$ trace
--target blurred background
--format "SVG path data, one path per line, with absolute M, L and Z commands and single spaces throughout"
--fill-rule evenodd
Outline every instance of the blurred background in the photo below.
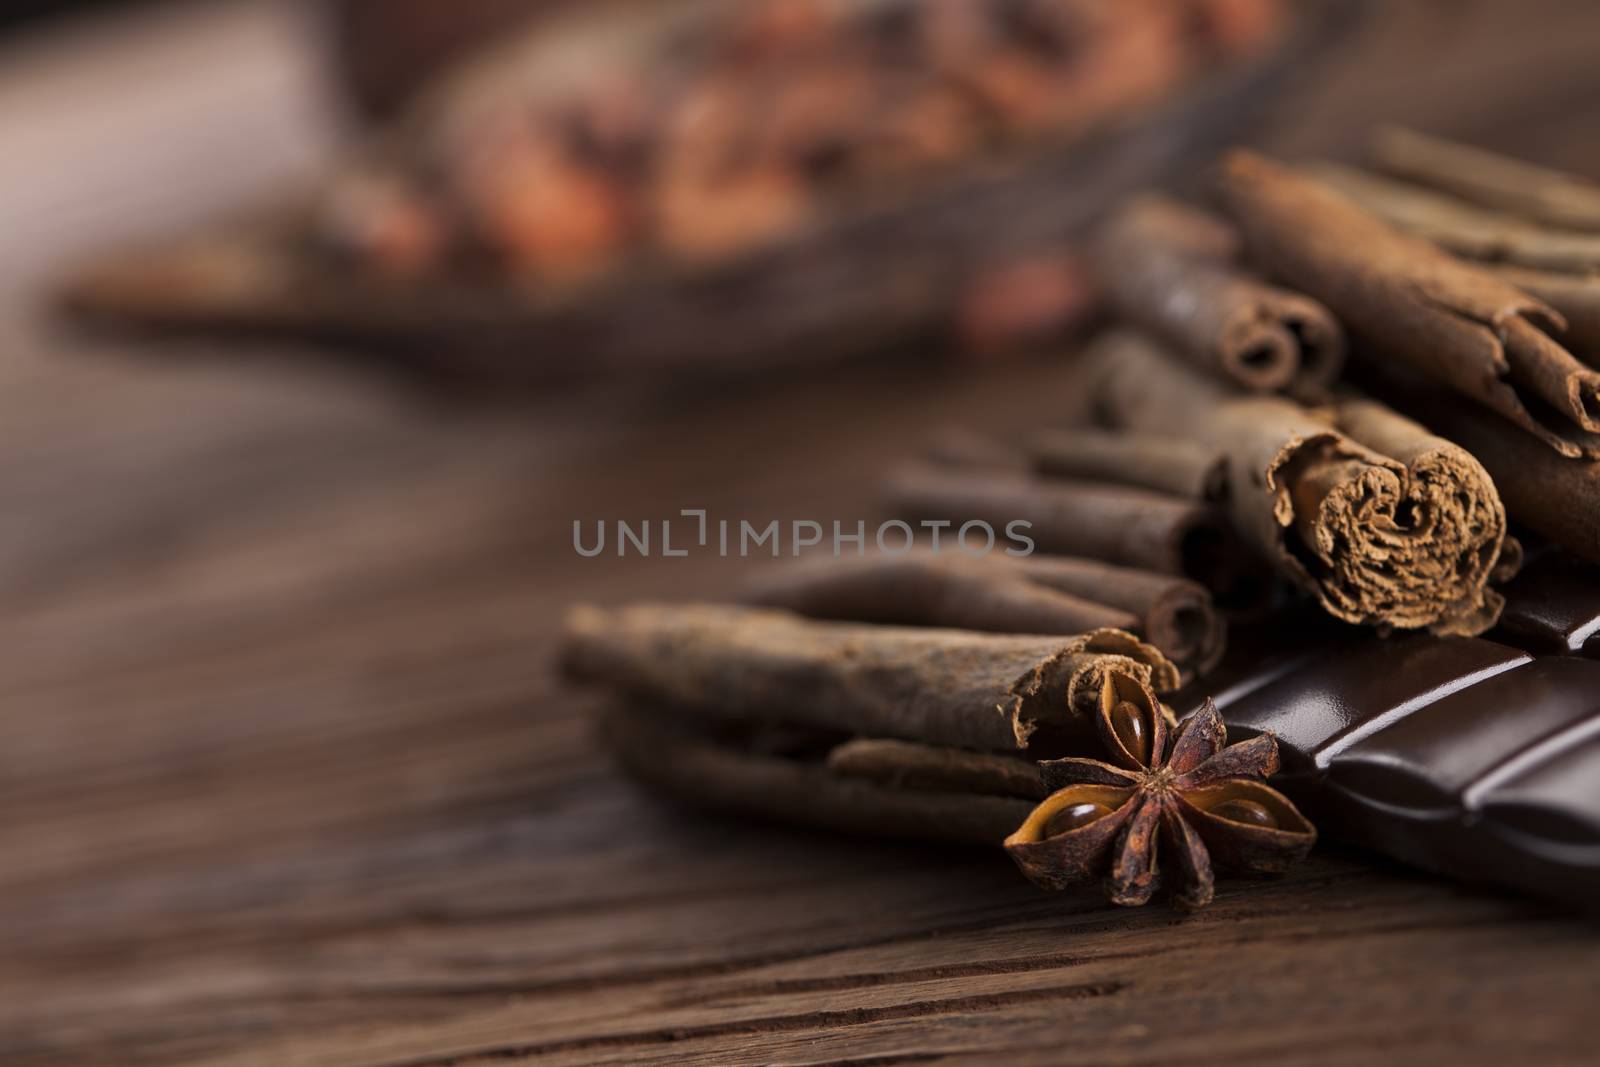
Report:
M 447 1019 L 508 987 L 600 981 L 608 958 L 684 966 L 726 940 L 714 892 L 738 883 L 783 900 L 782 872 L 857 873 L 883 848 L 797 839 L 733 849 L 715 827 L 665 822 L 611 774 L 548 663 L 563 606 L 576 600 L 725 595 L 746 565 L 716 558 L 577 557 L 572 522 L 661 520 L 693 507 L 733 519 L 875 519 L 878 470 L 948 424 L 1009 435 L 1071 415 L 1067 353 L 1097 315 L 1075 243 L 1112 198 L 1149 183 L 1193 189 L 1218 147 L 1244 142 L 1286 155 L 1357 156 L 1374 123 L 1397 122 L 1600 176 L 1600 7 L 1583 0 L 993 0 L 709 2 L 104 0 L 7 6 L 0 27 L 0 855 L 0 1061 L 175 1063 L 294 1039 L 325 1051 L 362 1027 Z M 667 933 L 628 926 L 648 871 L 648 892 L 680 901 Z M 940 872 L 976 893 L 1017 894 L 1008 872 L 978 864 Z M 901 903 L 904 923 L 929 922 L 933 899 Z M 760 933 L 767 945 L 810 935 L 798 926 Z

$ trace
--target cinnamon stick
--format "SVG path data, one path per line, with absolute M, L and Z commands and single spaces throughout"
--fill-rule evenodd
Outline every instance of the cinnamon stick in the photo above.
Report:
M 1383 397 L 1470 451 L 1494 479 L 1510 517 L 1581 558 L 1600 564 L 1600 461 L 1569 459 L 1555 454 L 1510 425 L 1469 404 L 1458 402 L 1417 381 L 1403 382 L 1387 375 L 1380 384 Z
M 1087 742 L 1094 685 L 1110 665 L 1148 679 L 1159 690 L 1176 686 L 1177 670 L 1156 648 L 1118 630 L 1096 630 L 1069 638 L 818 622 L 781 611 L 705 604 L 638 604 L 616 609 L 582 606 L 568 613 L 563 658 L 572 677 L 606 683 L 626 693 L 714 720 L 745 722 L 761 719 L 985 750 L 1050 749 L 1068 742 Z
M 1179 577 L 1082 558 L 1038 555 L 1019 561 L 1031 582 L 1102 604 L 1134 613 L 1138 619 L 1135 632 L 1164 652 L 1186 678 L 1203 675 L 1214 667 L 1225 651 L 1227 630 L 1207 589 L 1199 583 Z
M 1352 168 L 1331 164 L 1319 164 L 1312 170 L 1319 179 L 1398 229 L 1430 241 L 1454 254 L 1472 260 L 1510 263 L 1570 273 L 1600 268 L 1600 234 L 1556 229 L 1516 216 L 1480 207 L 1434 191 Z
M 1491 584 L 1503 585 L 1517 577 L 1525 563 L 1526 551 L 1520 539 L 1508 533 L 1503 542 L 1500 555 L 1490 575 Z
M 1566 319 L 1567 327 L 1562 339 L 1574 353 L 1592 366 L 1600 366 L 1600 276 L 1561 273 L 1507 265 L 1496 267 L 1496 273 L 1514 286 L 1550 304 Z
M 1314 593 L 1327 611 L 1345 621 L 1397 628 L 1425 628 L 1440 634 L 1477 634 L 1494 624 L 1502 600 L 1484 585 L 1499 553 L 1505 530 L 1505 513 L 1487 473 L 1468 453 L 1374 403 L 1353 401 L 1315 414 L 1284 398 L 1231 394 L 1136 334 L 1110 334 L 1089 358 L 1101 409 L 1126 427 L 1184 434 L 1228 454 L 1231 512 L 1237 525 L 1291 580 Z
M 1027 455 L 1019 449 L 996 440 L 992 437 L 965 427 L 953 426 L 942 428 L 931 435 L 921 457 L 939 466 L 999 469 L 1021 472 L 1027 470 L 1029 463 Z
M 1108 482 L 1144 488 L 1186 499 L 1214 502 L 1223 499 L 1226 483 L 1225 457 L 1180 439 L 1146 434 L 1133 435 L 1092 429 L 1042 430 L 1029 439 L 1028 448 L 1034 470 L 1043 475 Z
M 841 743 L 828 754 L 825 765 L 835 774 L 870 780 L 894 787 L 1014 797 L 1040 801 L 1048 794 L 1036 762 L 1011 756 L 967 751 L 893 739 L 863 738 Z
M 1205 588 L 1186 579 L 1068 557 L 1047 556 L 1009 557 L 992 553 L 980 556 L 918 550 L 905 555 L 811 561 L 784 568 L 752 585 L 745 598 L 751 603 L 787 609 L 814 618 L 910 625 L 932 625 L 983 631 L 1035 634 L 1075 634 L 1098 628 L 1119 628 L 1142 635 L 1177 665 L 1184 679 L 1213 667 L 1225 648 L 1225 629 Z
M 1565 455 L 1600 454 L 1592 431 L 1600 430 L 1600 373 L 1583 365 L 1539 327 L 1561 330 L 1566 323 L 1554 309 L 1488 272 L 1455 259 L 1426 242 L 1405 236 L 1318 181 L 1246 151 L 1228 156 L 1219 182 L 1222 199 L 1243 233 L 1250 256 L 1266 270 L 1324 301 L 1354 332 L 1381 349 L 1385 357 L 1405 363 L 1502 414 Z
M 897 556 L 812 561 L 778 569 L 754 583 L 744 599 L 753 604 L 782 608 L 813 618 L 906 625 L 931 625 L 990 632 L 1037 634 L 1074 634 L 1097 628 L 1136 629 L 1141 621 L 1134 613 L 1061 591 L 1033 580 L 1024 565 L 1036 557 L 966 556 L 954 552 L 936 553 L 924 549 Z
M 847 833 L 996 845 L 1025 820 L 1033 805 L 1033 800 L 979 791 L 966 792 L 886 786 L 861 776 L 837 772 L 820 763 L 755 754 L 688 731 L 663 716 L 620 705 L 602 716 L 602 740 L 626 772 L 645 784 L 688 803 Z
M 1581 177 L 1404 128 L 1391 126 L 1380 129 L 1373 139 L 1372 158 L 1377 168 L 1407 180 L 1430 186 L 1478 204 L 1557 227 L 1600 232 L 1600 184 Z
M 1265 283 L 1238 265 L 1239 237 L 1224 221 L 1161 196 L 1143 196 L 1134 200 L 1108 222 L 1096 245 L 1093 265 L 1111 304 L 1125 318 L 1161 336 L 1182 356 L 1248 390 L 1311 393 L 1326 390 L 1338 375 L 1344 359 L 1344 333 L 1328 309 L 1309 297 Z
M 1239 549 L 1220 512 L 1204 503 L 1130 487 L 1056 479 L 1042 479 L 999 471 L 944 470 L 926 466 L 905 467 L 891 476 L 886 491 L 892 511 L 904 520 L 936 520 L 960 524 L 970 521 L 986 522 L 998 532 L 1016 522 L 1029 524 L 1023 529 L 1039 551 L 1097 559 L 1156 572 L 1189 576 L 1212 590 L 1226 586 L 1229 573 L 1238 569 Z

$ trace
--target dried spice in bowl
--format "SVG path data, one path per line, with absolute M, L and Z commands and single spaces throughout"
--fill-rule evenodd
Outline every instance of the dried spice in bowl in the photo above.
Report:
M 1349 0 L 1289 5 L 1280 0 L 873 0 L 680 0 L 668 5 L 582 5 L 526 35 L 511 35 L 420 97 L 407 113 L 368 139 L 308 194 L 193 235 L 97 257 L 65 281 L 61 300 L 80 320 L 190 332 L 288 336 L 377 352 L 388 367 L 464 381 L 531 386 L 608 372 L 657 375 L 694 368 L 723 373 L 960 345 L 983 351 L 1012 347 L 1084 321 L 1088 293 L 1072 246 L 1095 213 L 1136 175 L 1149 180 L 1236 132 L 1258 112 L 1268 86 L 1323 55 L 1349 19 Z

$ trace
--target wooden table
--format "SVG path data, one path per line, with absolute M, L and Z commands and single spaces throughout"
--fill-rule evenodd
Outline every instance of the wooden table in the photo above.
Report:
M 549 667 L 562 606 L 576 599 L 723 595 L 745 567 L 716 557 L 578 559 L 570 544 L 573 519 L 660 519 L 692 506 L 729 518 L 875 519 L 874 472 L 944 421 L 998 429 L 1045 423 L 1073 405 L 1054 364 L 1010 364 L 984 372 L 864 370 L 760 387 L 656 391 L 601 385 L 507 410 L 445 406 L 301 359 L 212 359 L 221 351 L 70 336 L 40 314 L 36 288 L 64 258 L 99 241 L 195 216 L 316 163 L 333 139 L 298 8 L 232 3 L 178 8 L 136 33 L 71 29 L 0 61 L 0 827 L 0 1063 L 427 1065 L 454 1063 L 1101 1063 L 1594 1061 L 1600 926 L 1532 903 L 1449 885 L 1331 846 L 1282 881 L 1229 881 L 1204 914 L 1122 910 L 1030 888 L 1001 855 L 857 841 L 669 810 L 618 778 L 589 737 L 589 699 L 559 687 Z M 1311 81 L 1266 144 L 1345 149 L 1371 120 L 1391 114 L 1600 173 L 1594 5 L 1420 4 L 1392 8 L 1352 61 Z

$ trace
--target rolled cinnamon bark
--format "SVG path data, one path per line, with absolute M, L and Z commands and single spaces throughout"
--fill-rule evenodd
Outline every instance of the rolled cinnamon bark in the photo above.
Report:
M 629 694 L 704 717 L 739 722 L 766 720 L 983 750 L 1044 749 L 1090 743 L 1094 687 L 1109 666 L 1145 677 L 1160 691 L 1177 685 L 1177 669 L 1154 647 L 1118 630 L 1098 630 L 1073 637 L 983 634 L 968 631 L 816 622 L 782 611 L 703 604 L 638 604 L 616 609 L 581 606 L 568 613 L 563 661 L 572 677 L 606 683 Z
M 1318 164 L 1311 171 L 1328 185 L 1397 228 L 1427 240 L 1462 258 L 1488 262 L 1503 262 L 1565 272 L 1585 271 L 1600 267 L 1600 234 L 1555 229 L 1520 217 L 1483 208 L 1437 192 L 1361 170 L 1334 164 Z
M 1495 269 L 1498 275 L 1516 287 L 1537 297 L 1554 307 L 1568 322 L 1563 340 L 1574 353 L 1591 365 L 1600 365 L 1600 276 L 1592 274 L 1569 274 L 1512 266 L 1500 266 Z
M 1331 386 L 1344 362 L 1344 332 L 1327 308 L 1309 297 L 1267 284 L 1238 265 L 1239 237 L 1224 221 L 1160 196 L 1136 198 L 1109 221 L 1096 243 L 1093 265 L 1108 299 L 1122 316 L 1162 337 L 1183 357 L 1247 390 L 1314 393 Z
M 1088 359 L 1101 409 L 1125 426 L 1185 434 L 1228 455 L 1231 512 L 1237 525 L 1296 583 L 1313 592 L 1327 611 L 1344 621 L 1400 628 L 1425 628 L 1440 634 L 1478 634 L 1494 623 L 1502 600 L 1484 585 L 1498 556 L 1505 530 L 1504 510 L 1487 473 L 1468 453 L 1371 402 L 1349 402 L 1319 416 L 1283 398 L 1230 394 L 1135 334 L 1110 334 Z
M 1226 485 L 1225 459 L 1221 454 L 1194 447 L 1194 443 L 1175 438 L 1144 434 L 1133 435 L 1092 429 L 1042 430 L 1029 438 L 1028 449 L 1034 470 L 1043 475 L 1130 485 L 1188 499 L 1214 502 L 1223 499 Z
M 997 845 L 1027 818 L 1034 801 L 985 791 L 962 791 L 886 786 L 862 776 L 835 772 L 825 764 L 756 754 L 686 730 L 661 715 L 619 705 L 602 716 L 602 740 L 626 772 L 646 785 L 685 802 L 781 821 L 855 834 Z
M 1503 585 L 1515 579 L 1521 571 L 1525 562 L 1526 551 L 1520 539 L 1508 533 L 1503 541 L 1499 558 L 1490 575 L 1490 582 L 1497 585 Z
M 1471 452 L 1494 479 L 1510 517 L 1581 558 L 1600 564 L 1600 462 L 1569 459 L 1555 454 L 1492 415 L 1443 395 L 1419 382 L 1401 383 L 1389 376 L 1380 385 L 1383 397 Z
M 1037 555 L 1017 561 L 1033 583 L 1133 613 L 1138 617 L 1136 632 L 1169 656 L 1186 678 L 1205 675 L 1218 662 L 1225 650 L 1227 630 L 1207 589 L 1198 583 L 1178 577 L 1081 558 Z
M 825 766 L 835 774 L 874 781 L 893 787 L 1015 797 L 1041 801 L 1048 794 L 1036 762 L 1012 756 L 967 751 L 893 739 L 863 738 L 842 743 L 829 752 Z
M 1493 409 L 1565 455 L 1600 454 L 1593 431 L 1600 430 L 1600 373 L 1583 365 L 1535 324 L 1559 331 L 1566 325 L 1556 310 L 1482 269 L 1456 260 L 1427 242 L 1404 236 L 1319 181 L 1242 150 L 1227 157 L 1219 188 L 1229 214 L 1239 223 L 1250 257 L 1272 274 L 1323 300 L 1349 327 L 1393 359 L 1401 361 Z
M 1600 232 L 1600 185 L 1581 177 L 1404 128 L 1394 126 L 1381 128 L 1373 139 L 1372 158 L 1378 168 L 1399 177 L 1442 190 L 1478 204 L 1555 226 Z
M 924 459 L 939 466 L 997 469 L 1007 469 L 1018 472 L 1025 471 L 1029 465 L 1028 457 L 1024 452 L 985 434 L 963 427 L 945 427 L 931 436 L 922 454 Z
M 1015 559 L 991 554 L 979 557 L 919 550 L 904 555 L 810 561 L 777 569 L 754 582 L 743 599 L 752 604 L 786 609 L 811 618 L 889 624 L 938 626 L 989 632 L 1036 634 L 1075 634 L 1098 628 L 1136 629 L 1142 621 L 1133 613 L 1034 582 L 1021 564 L 1033 558 Z
M 748 602 L 791 610 L 813 618 L 908 625 L 930 625 L 982 631 L 1033 634 L 1075 634 L 1098 628 L 1119 628 L 1142 635 L 1175 663 L 1186 680 L 1214 666 L 1224 650 L 1226 629 L 1204 587 L 1187 579 L 1068 557 L 1042 556 L 1008 557 L 991 553 L 981 556 L 919 550 L 904 555 L 810 561 L 782 568 L 752 584 L 745 597 Z
M 953 470 L 916 466 L 903 468 L 890 477 L 886 490 L 891 509 L 904 520 L 946 521 L 957 525 L 971 521 L 986 522 L 999 533 L 1016 522 L 1039 551 L 1099 559 L 1125 566 L 1190 577 L 1215 590 L 1225 585 L 1228 573 L 1237 569 L 1240 552 L 1221 512 L 1203 503 L 1130 487 L 1054 479 L 1042 479 L 1002 472 Z

